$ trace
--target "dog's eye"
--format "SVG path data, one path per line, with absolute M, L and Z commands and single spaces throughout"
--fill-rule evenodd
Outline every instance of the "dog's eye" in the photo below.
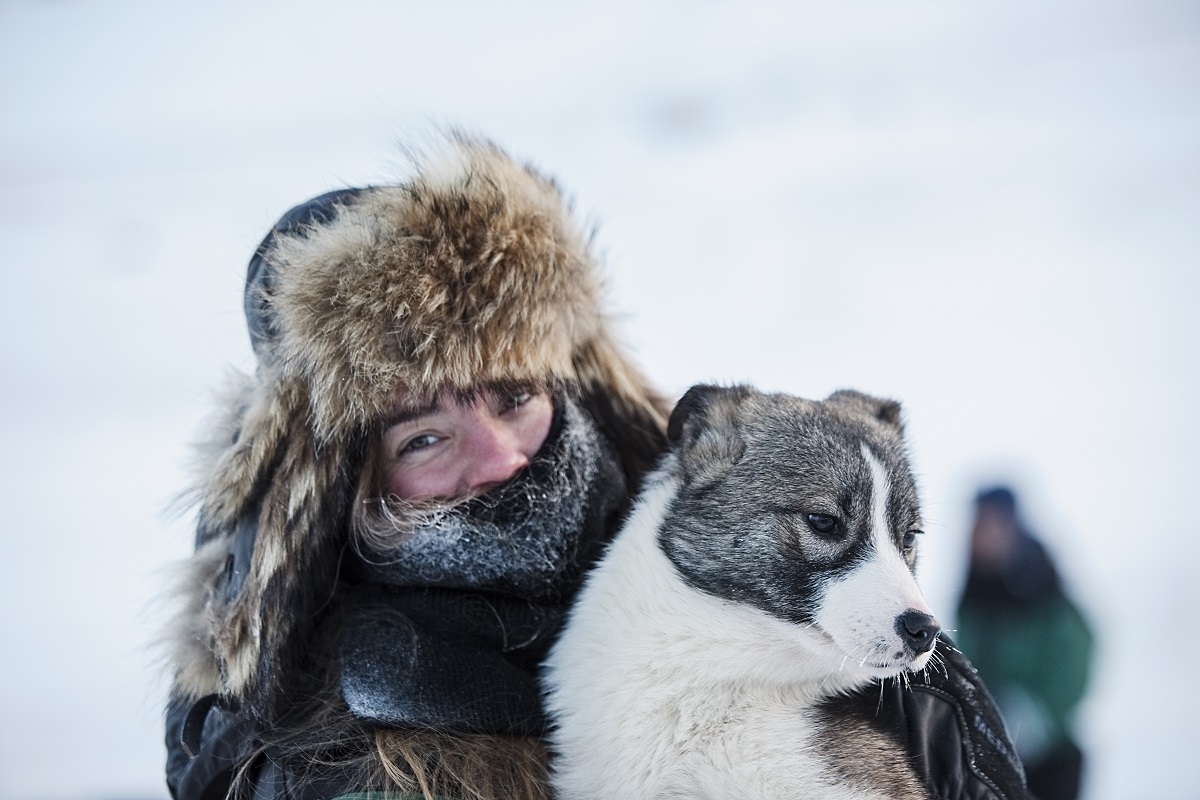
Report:
M 829 515 L 817 513 L 811 513 L 807 515 L 807 522 L 814 532 L 821 536 L 836 536 L 838 529 L 838 522 L 836 518 Z

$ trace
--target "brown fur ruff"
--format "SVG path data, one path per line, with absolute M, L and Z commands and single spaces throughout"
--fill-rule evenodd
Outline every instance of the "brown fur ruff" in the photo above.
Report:
M 181 579 L 182 610 L 173 628 L 175 692 L 187 698 L 216 693 L 269 720 L 277 717 L 287 676 L 303 658 L 314 622 L 335 591 L 339 558 L 345 545 L 350 504 L 365 446 L 394 407 L 397 389 L 404 388 L 417 403 L 446 388 L 464 390 L 490 383 L 532 382 L 573 392 L 620 451 L 632 488 L 662 450 L 666 405 L 618 347 L 601 307 L 601 284 L 588 243 L 555 184 L 487 143 L 455 136 L 446 159 L 419 165 L 415 177 L 400 185 L 374 187 L 347 198 L 330 221 L 277 237 L 264 255 L 273 273 L 263 298 L 273 329 L 254 377 L 240 377 L 222 404 L 223 412 L 200 459 L 198 551 Z M 257 538 L 247 574 L 235 597 L 223 592 L 235 533 L 247 519 L 257 519 Z

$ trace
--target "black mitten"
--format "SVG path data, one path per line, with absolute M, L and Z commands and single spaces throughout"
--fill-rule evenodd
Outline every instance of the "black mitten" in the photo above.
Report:
M 887 680 L 882 690 L 878 682 L 854 694 L 831 701 L 831 713 L 851 715 L 890 737 L 907 753 L 915 773 L 933 798 L 940 800 L 1024 800 L 1028 797 L 1023 769 L 993 699 L 970 662 L 943 636 L 928 667 L 921 673 L 908 675 L 907 687 L 899 680 Z

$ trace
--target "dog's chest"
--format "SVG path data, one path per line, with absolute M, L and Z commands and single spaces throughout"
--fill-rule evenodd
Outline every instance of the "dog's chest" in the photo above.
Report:
M 924 796 L 901 788 L 908 781 L 895 779 L 895 762 L 878 758 L 887 745 L 864 730 L 848 739 L 823 725 L 821 715 L 802 698 L 772 693 L 769 697 L 753 696 L 730 697 L 725 705 L 708 697 L 702 707 L 692 708 L 685 698 L 679 698 L 671 711 L 658 721 L 664 726 L 676 725 L 670 754 L 663 761 L 668 765 L 647 796 L 689 798 L 753 798 L 761 800 L 877 800 Z

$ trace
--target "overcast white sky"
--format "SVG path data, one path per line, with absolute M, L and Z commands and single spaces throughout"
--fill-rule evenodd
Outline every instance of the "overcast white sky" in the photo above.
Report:
M 388 180 L 403 166 L 397 145 L 451 122 L 486 134 L 560 178 L 598 232 L 623 333 L 649 374 L 672 395 L 699 381 L 743 381 L 814 397 L 848 385 L 903 401 L 930 522 L 920 577 L 937 612 L 949 616 L 960 580 L 968 501 L 980 480 L 1011 479 L 1100 631 L 1103 657 L 1082 723 L 1093 800 L 1194 798 L 1197 639 L 1197 366 L 1200 362 L 1200 5 L 1168 0 L 987 0 L 983 2 L 608 2 L 574 10 L 564 3 L 206 2 L 0 0 L 0 236 L 5 291 L 0 292 L 0 608 L 0 799 L 164 798 L 160 720 L 163 685 L 150 655 L 167 565 L 189 552 L 189 523 L 163 511 L 185 482 L 186 447 L 225 368 L 252 366 L 239 304 L 244 266 L 260 237 L 289 206 L 332 188 Z

